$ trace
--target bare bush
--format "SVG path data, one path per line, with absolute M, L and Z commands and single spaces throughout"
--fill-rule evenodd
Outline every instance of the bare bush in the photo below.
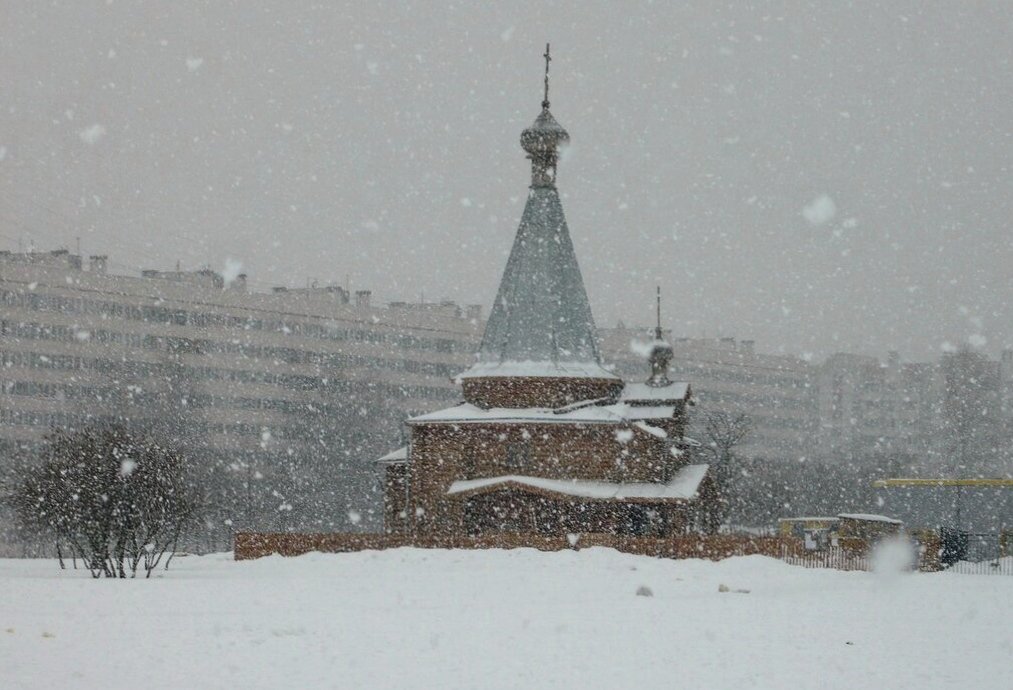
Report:
M 148 577 L 164 556 L 199 519 L 202 513 L 202 502 L 189 477 L 187 460 L 183 454 L 152 438 L 131 432 L 121 425 L 72 431 L 54 431 L 46 440 L 43 463 L 30 471 L 14 493 L 13 500 L 19 521 L 26 529 L 49 534 L 60 544 L 66 544 L 74 556 L 82 560 L 95 577 L 134 577 L 141 566 Z

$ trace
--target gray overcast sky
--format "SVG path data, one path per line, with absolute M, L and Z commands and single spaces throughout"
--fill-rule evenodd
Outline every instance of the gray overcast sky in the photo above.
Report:
M 655 282 L 666 295 L 666 320 L 678 335 L 727 335 L 756 339 L 763 350 L 824 355 L 839 350 L 881 354 L 895 348 L 911 359 L 934 358 L 945 344 L 973 342 L 991 354 L 1013 345 L 1013 236 L 1010 232 L 1013 146 L 1013 2 L 627 3 L 255 2 L 3 1 L 0 16 L 0 247 L 16 250 L 19 237 L 45 249 L 82 240 L 84 253 L 109 253 L 115 268 L 224 266 L 227 258 L 238 259 L 258 287 L 332 280 L 372 289 L 379 299 L 443 298 L 490 305 L 522 210 L 530 171 L 517 138 L 539 111 L 543 43 L 553 41 L 552 110 L 573 138 L 558 177 L 570 226 L 598 325 L 650 323 Z

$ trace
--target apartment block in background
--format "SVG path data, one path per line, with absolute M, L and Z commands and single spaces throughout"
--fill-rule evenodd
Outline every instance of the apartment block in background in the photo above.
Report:
M 314 477 L 362 474 L 361 458 L 390 445 L 403 417 L 458 401 L 460 392 L 450 379 L 470 364 L 483 325 L 480 311 L 452 304 L 374 306 L 366 289 L 351 295 L 342 287 L 276 288 L 268 293 L 250 292 L 243 274 L 228 281 L 215 271 L 144 271 L 140 278 L 108 274 L 105 256 L 82 257 L 63 251 L 0 254 L 0 470 L 26 455 L 53 428 L 78 428 L 92 422 L 118 420 L 142 428 L 167 429 L 178 442 L 197 451 L 204 463 L 235 475 L 238 509 L 224 519 L 262 524 L 265 513 L 282 527 L 298 496 L 319 492 Z M 275 516 L 272 505 L 291 507 Z

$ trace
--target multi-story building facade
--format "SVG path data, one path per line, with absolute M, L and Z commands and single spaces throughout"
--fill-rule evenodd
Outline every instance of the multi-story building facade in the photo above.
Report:
M 1004 438 L 1005 425 L 1002 413 L 1004 407 L 1002 361 L 993 361 L 981 354 L 967 350 L 944 354 L 940 362 L 940 375 L 944 385 L 943 412 L 943 449 L 953 465 L 963 474 L 987 473 L 996 467 L 996 462 L 1008 456 L 1010 439 Z
M 1013 352 L 1004 350 L 998 362 L 971 350 L 946 353 L 937 362 L 901 363 L 898 353 L 891 353 L 886 364 L 872 357 L 840 353 L 831 356 L 818 368 L 819 416 L 818 452 L 823 457 L 857 463 L 894 458 L 926 470 L 945 473 L 1001 472 L 1009 453 L 1005 450 L 1013 429 Z
M 460 399 L 450 379 L 469 365 L 482 327 L 480 310 L 450 304 L 372 306 L 368 290 L 349 296 L 342 287 L 276 289 L 269 293 L 251 293 L 242 274 L 228 283 L 214 271 L 144 271 L 141 278 L 108 274 L 105 257 L 93 256 L 86 267 L 82 258 L 66 251 L 0 254 L 0 468 L 9 469 L 26 457 L 50 430 L 109 421 L 167 431 L 180 443 L 196 450 L 203 464 L 219 469 L 220 490 L 231 492 L 238 506 L 222 510 L 222 520 L 234 523 L 295 520 L 301 507 L 296 497 L 319 492 L 313 478 L 343 473 L 299 520 L 344 520 L 347 512 L 365 515 L 365 509 L 345 501 L 352 486 L 363 490 L 371 479 L 358 461 L 362 453 L 390 442 L 404 416 Z
M 886 452 L 896 445 L 898 431 L 895 411 L 897 400 L 895 393 L 895 376 L 888 376 L 888 369 L 875 357 L 837 352 L 828 358 L 819 368 L 817 380 L 819 431 L 817 438 L 819 454 L 824 457 L 858 457 L 873 452 Z

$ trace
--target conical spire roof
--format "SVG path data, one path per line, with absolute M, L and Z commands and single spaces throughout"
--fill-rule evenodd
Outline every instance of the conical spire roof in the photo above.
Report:
M 538 376 L 613 376 L 601 368 L 594 321 L 557 190 L 554 186 L 531 187 L 515 239 L 485 331 L 478 355 L 478 366 L 468 373 L 472 375 L 491 375 L 499 365 L 506 365 L 502 374 Z
M 532 182 L 522 217 L 477 356 L 479 362 L 461 377 L 511 376 L 528 377 L 579 377 L 599 379 L 618 379 L 601 367 L 595 324 L 555 182 L 555 170 L 559 146 L 568 142 L 568 134 L 549 113 L 547 89 L 542 111 L 532 126 L 522 133 L 521 143 L 532 162 Z

